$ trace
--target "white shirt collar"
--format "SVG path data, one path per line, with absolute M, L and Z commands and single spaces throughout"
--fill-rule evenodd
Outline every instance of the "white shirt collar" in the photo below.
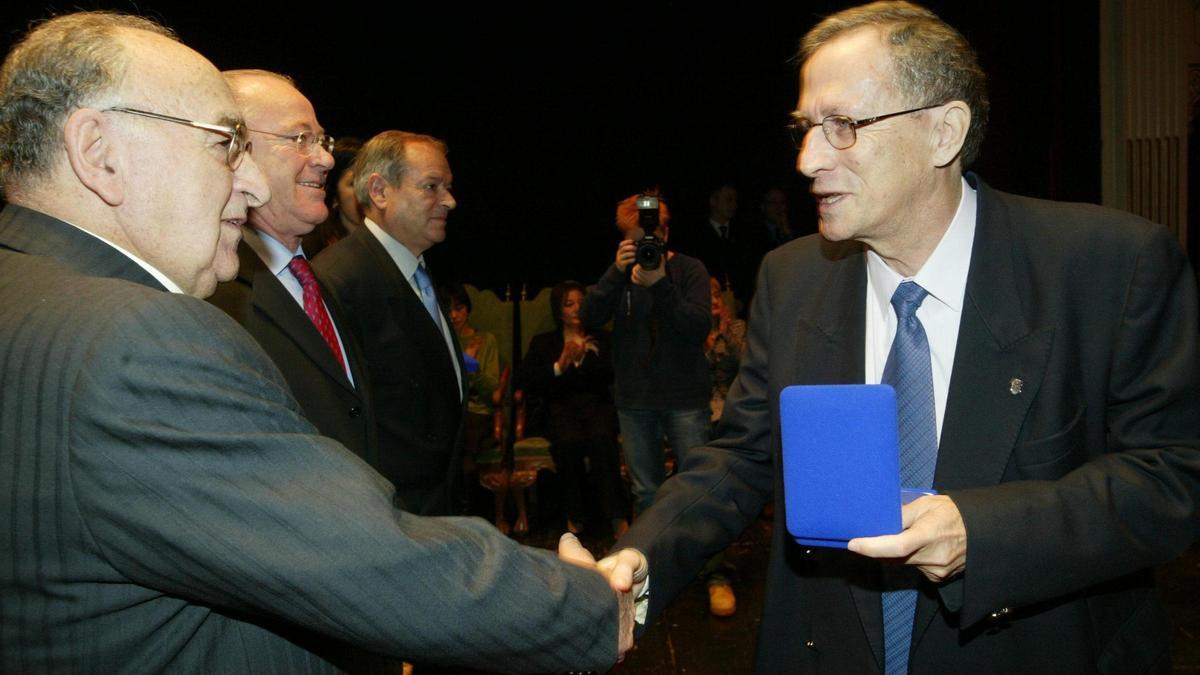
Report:
M 265 264 L 274 276 L 279 276 L 283 270 L 287 268 L 293 258 L 298 255 L 304 256 L 302 246 L 298 245 L 296 251 L 289 251 L 285 245 L 266 233 L 243 224 L 243 239 Z
M 963 178 L 960 202 L 952 221 L 935 249 L 915 276 L 910 279 L 927 291 L 931 297 L 957 313 L 961 311 L 969 267 L 976 223 L 977 192 Z M 891 268 L 873 251 L 867 250 L 867 263 L 876 302 L 885 313 L 890 304 L 890 300 L 899 284 L 906 279 Z
M 411 280 L 418 267 L 423 264 L 423 256 L 415 256 L 409 249 L 386 232 L 369 218 L 364 218 L 364 225 L 380 242 L 401 271 L 405 279 Z

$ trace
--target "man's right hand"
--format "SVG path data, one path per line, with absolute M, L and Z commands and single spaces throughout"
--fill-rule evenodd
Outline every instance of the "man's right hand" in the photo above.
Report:
M 636 244 L 631 240 L 626 239 L 621 241 L 618 247 L 614 264 L 620 273 L 625 273 L 628 269 L 630 265 L 634 263 L 636 259 Z
M 634 641 L 635 613 L 634 609 L 635 589 L 640 589 L 641 584 L 635 583 L 634 567 L 630 567 L 631 562 L 636 568 L 637 558 L 628 555 L 618 564 L 608 563 L 618 556 L 610 556 L 602 561 L 606 565 L 598 565 L 590 552 L 582 545 L 574 534 L 566 533 L 559 539 L 558 554 L 561 560 L 600 572 L 616 592 L 619 616 L 618 629 L 618 662 L 622 661 L 629 650 L 633 647 Z M 624 549 L 621 554 L 630 552 L 636 556 L 642 555 L 632 549 Z

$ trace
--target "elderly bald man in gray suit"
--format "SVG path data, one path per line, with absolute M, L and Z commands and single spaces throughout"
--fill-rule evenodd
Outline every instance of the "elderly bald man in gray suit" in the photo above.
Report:
M 237 272 L 236 247 L 247 210 L 268 200 L 266 182 L 245 149 L 245 129 L 231 93 L 214 66 L 152 22 L 112 13 L 82 13 L 55 18 L 35 29 L 8 55 L 0 73 L 0 180 L 10 205 L 0 215 L 0 541 L 0 672 L 326 672 L 344 668 L 346 648 L 452 666 L 528 671 L 607 668 L 629 644 L 631 601 L 613 591 L 572 539 L 561 550 L 578 564 L 514 544 L 479 519 L 414 517 L 393 508 L 393 487 L 343 446 L 315 434 L 276 367 L 244 330 L 217 309 L 199 300 Z

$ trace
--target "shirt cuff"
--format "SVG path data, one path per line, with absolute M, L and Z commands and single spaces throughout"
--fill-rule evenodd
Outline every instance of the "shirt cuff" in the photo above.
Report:
M 645 625 L 649 607 L 649 598 L 650 580 L 647 574 L 641 593 L 634 599 L 635 607 L 635 622 L 640 625 Z

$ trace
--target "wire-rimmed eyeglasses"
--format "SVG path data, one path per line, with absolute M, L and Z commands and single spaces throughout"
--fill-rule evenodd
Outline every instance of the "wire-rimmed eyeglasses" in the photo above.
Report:
M 250 131 L 285 140 L 293 144 L 298 152 L 303 155 L 310 155 L 316 145 L 322 147 L 327 153 L 332 154 L 335 146 L 335 139 L 331 136 L 307 131 L 294 134 L 283 134 L 255 129 L 247 129 Z
M 819 123 L 828 142 L 836 149 L 843 150 L 853 146 L 857 139 L 857 129 L 891 118 L 938 107 L 945 104 L 939 103 L 901 111 L 880 115 L 860 120 L 856 120 L 844 115 L 828 115 Z M 801 149 L 808 132 L 819 124 L 804 117 L 799 117 L 787 126 L 797 150 Z
M 173 116 L 121 106 L 113 106 L 103 110 L 103 112 L 119 112 L 190 126 L 222 135 L 227 138 L 226 153 L 226 163 L 232 171 L 237 169 L 250 145 L 248 140 L 246 127 L 239 121 L 232 126 L 204 123 Z

